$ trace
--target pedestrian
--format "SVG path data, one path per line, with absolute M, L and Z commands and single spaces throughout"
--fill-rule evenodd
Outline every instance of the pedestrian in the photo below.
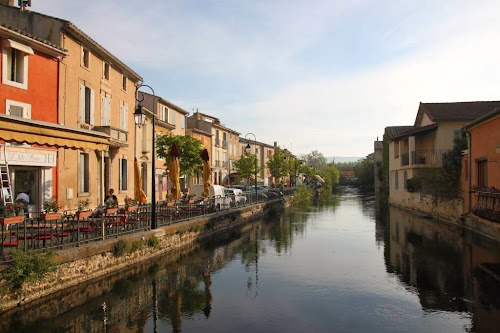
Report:
M 115 204 L 113 205 L 118 205 L 118 200 L 116 196 L 115 194 L 114 196 L 114 189 L 109 189 L 108 196 L 107 195 L 106 200 L 108 200 Z

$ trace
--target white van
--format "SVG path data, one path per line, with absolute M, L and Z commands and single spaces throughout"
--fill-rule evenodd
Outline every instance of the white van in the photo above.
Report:
M 210 185 L 210 190 L 209 199 L 211 204 L 216 211 L 223 210 L 231 208 L 230 207 L 231 198 L 227 197 L 225 191 L 225 187 L 218 185 Z M 196 199 L 201 198 L 203 195 L 204 186 L 201 184 L 195 184 L 190 187 L 190 194 L 195 196 Z

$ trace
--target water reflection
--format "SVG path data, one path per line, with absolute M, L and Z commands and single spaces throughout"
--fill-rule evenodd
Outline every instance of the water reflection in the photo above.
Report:
M 418 295 L 420 303 L 425 311 L 437 311 L 468 312 L 472 314 L 472 332 L 492 332 L 499 331 L 500 305 L 498 276 L 489 274 L 487 267 L 500 268 L 500 252 L 497 244 L 471 233 L 435 220 L 415 216 L 396 208 L 391 207 L 389 211 L 390 219 L 390 240 L 386 245 L 389 249 L 388 257 L 386 261 L 387 271 L 394 274 L 410 289 L 414 289 Z
M 0 317 L 0 331 L 23 332 L 122 332 L 241 331 L 315 331 L 386 332 L 389 327 L 393 331 L 463 331 L 484 332 L 497 331 L 500 314 L 499 282 L 490 274 L 500 267 L 499 245 L 435 221 L 418 217 L 394 208 L 376 211 L 373 196 L 350 189 L 345 189 L 327 199 L 320 198 L 312 205 L 291 208 L 267 220 L 257 221 L 196 245 L 181 250 L 106 278 L 10 312 Z

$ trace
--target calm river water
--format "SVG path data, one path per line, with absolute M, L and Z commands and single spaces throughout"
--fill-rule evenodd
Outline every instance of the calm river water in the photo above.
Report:
M 464 233 L 437 221 L 418 217 L 393 208 L 376 218 L 374 197 L 348 188 L 328 200 L 305 207 L 288 209 L 281 215 L 250 225 L 197 246 L 174 253 L 113 276 L 55 296 L 2 315 L 0 319 L 0 331 L 24 332 L 313 332 L 500 332 L 500 281 L 492 272 L 500 273 L 500 245 L 468 233 Z

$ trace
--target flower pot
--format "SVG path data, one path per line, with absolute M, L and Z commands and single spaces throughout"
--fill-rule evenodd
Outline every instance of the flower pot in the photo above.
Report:
M 59 220 L 61 218 L 62 214 L 60 213 L 44 213 L 46 214 L 42 214 L 42 220 L 46 221 L 55 220 Z
M 127 206 L 126 209 L 127 212 L 136 211 L 138 208 L 138 206 Z
M 106 208 L 104 211 L 106 215 L 110 215 L 115 214 L 118 212 L 118 207 L 114 208 Z
M 0 218 L 0 221 L 1 225 L 16 224 L 21 223 L 24 221 L 24 217 L 22 214 L 21 216 L 17 216 L 7 217 Z
M 174 206 L 174 202 L 172 201 L 168 202 L 166 204 L 167 207 L 171 207 Z
M 86 210 L 88 211 L 77 211 L 76 214 L 77 218 L 80 219 L 90 217 L 92 215 L 92 211 L 90 210 Z

